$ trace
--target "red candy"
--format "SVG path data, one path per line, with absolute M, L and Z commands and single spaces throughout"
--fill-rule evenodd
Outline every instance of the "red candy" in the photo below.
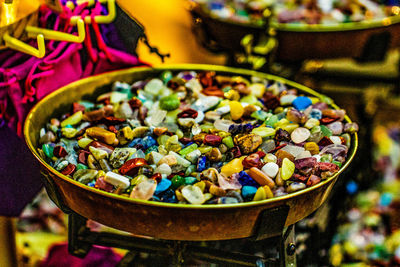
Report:
M 86 165 L 87 163 L 87 158 L 90 153 L 90 152 L 83 150 L 81 150 L 78 155 L 78 162 Z
M 222 141 L 222 138 L 220 136 L 208 134 L 205 137 L 203 142 L 208 145 L 215 146 L 219 145 Z
M 135 176 L 136 176 L 139 170 L 139 167 L 146 165 L 148 165 L 148 164 L 145 159 L 141 158 L 136 158 L 126 161 L 124 164 L 119 170 L 120 174 L 124 175 Z
M 65 147 L 60 146 L 56 146 L 56 148 L 55 146 L 53 152 L 54 156 L 57 156 L 55 157 L 60 158 L 64 157 L 68 155 L 67 151 L 63 148 Z
M 113 185 L 110 184 L 105 181 L 104 180 L 104 176 L 103 178 L 102 176 L 97 179 L 95 184 L 95 188 L 103 190 L 107 192 L 112 192 L 113 188 Z
M 330 138 L 329 138 L 325 136 L 318 142 L 319 147 L 320 146 L 324 146 L 324 147 L 329 145 L 332 144 L 333 144 L 333 143 Z
M 73 164 L 69 164 L 60 172 L 65 175 L 70 175 L 75 172 L 76 168 L 77 167 Z
M 142 104 L 142 102 L 138 99 L 136 98 L 134 98 L 128 101 L 128 102 L 131 108 L 134 109 L 139 108 Z
M 254 153 L 244 158 L 242 162 L 244 168 L 246 169 L 250 169 L 252 167 L 257 167 L 261 164 L 259 163 L 263 164 L 260 161 L 260 156 L 256 153 Z
M 76 112 L 80 111 L 84 112 L 85 111 L 85 107 L 82 105 L 76 102 L 74 103 L 73 104 L 73 113 L 77 113 Z
M 179 118 L 197 118 L 198 114 L 198 112 L 196 110 L 192 109 L 188 108 L 190 109 L 186 109 L 181 112 L 176 116 Z

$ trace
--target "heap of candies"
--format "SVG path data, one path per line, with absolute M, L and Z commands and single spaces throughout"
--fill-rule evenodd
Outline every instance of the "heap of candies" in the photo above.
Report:
M 347 222 L 339 227 L 338 231 L 334 238 L 330 253 L 330 261 L 333 266 L 341 266 L 346 262 L 364 262 L 366 266 L 400 266 L 400 179 L 398 171 L 400 167 L 400 126 L 389 126 L 388 128 L 379 126 L 374 129 L 376 168 L 384 179 L 377 185 L 365 192 L 361 192 L 356 196 L 354 205 L 347 213 Z
M 344 122 L 345 111 L 332 109 L 318 98 L 297 95 L 297 89 L 289 89 L 282 83 L 253 77 L 249 80 L 241 76 L 231 77 L 218 75 L 214 72 L 180 72 L 175 76 L 167 70 L 158 77 L 136 82 L 132 85 L 116 82 L 111 92 L 98 96 L 96 102 L 82 101 L 73 104 L 72 109 L 60 119 L 52 118 L 40 132 L 39 152 L 56 170 L 88 186 L 138 199 L 177 203 L 201 204 L 206 203 L 236 203 L 246 201 L 255 201 L 280 196 L 312 186 L 336 173 L 345 161 L 351 142 L 351 134 L 358 129 L 357 124 Z
M 384 18 L 388 16 L 398 15 L 400 11 L 399 3 L 395 1 L 388 1 L 384 3 L 380 1 L 366 0 L 330 0 L 326 1 L 306 0 L 299 1 L 279 0 L 277 1 L 265 0 L 196 0 L 211 12 L 211 14 L 220 18 L 227 19 L 243 23 L 263 24 L 263 11 L 269 8 L 273 10 L 277 17 L 277 21 L 281 23 L 296 23 L 319 24 L 333 24 L 349 22 L 357 22 L 365 20 L 380 19 Z

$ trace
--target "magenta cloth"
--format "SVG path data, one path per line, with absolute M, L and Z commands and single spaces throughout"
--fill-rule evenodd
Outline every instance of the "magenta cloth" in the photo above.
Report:
M 83 259 L 73 256 L 68 253 L 68 245 L 65 243 L 61 244 L 57 244 L 52 246 L 49 251 L 47 257 L 39 266 L 42 267 L 114 267 L 121 261 L 122 257 L 114 252 L 109 248 L 97 246 L 93 246 L 87 256 Z

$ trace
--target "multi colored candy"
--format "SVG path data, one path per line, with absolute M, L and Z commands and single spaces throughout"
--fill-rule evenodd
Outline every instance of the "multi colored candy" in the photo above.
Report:
M 131 198 L 172 203 L 209 204 L 236 203 L 247 201 L 256 201 L 284 195 L 315 185 L 337 173 L 345 161 L 351 142 L 351 134 L 359 128 L 356 124 L 344 122 L 345 111 L 332 109 L 318 98 L 298 94 L 297 90 L 275 81 L 255 77 L 225 76 L 210 72 L 186 71 L 174 74 L 167 70 L 158 77 L 151 77 L 130 85 L 116 81 L 110 92 L 97 96 L 96 102 L 79 101 L 59 119 L 54 118 L 40 131 L 39 152 L 46 161 L 58 171 L 85 185 Z
M 277 1 L 263 0 L 196 0 L 201 6 L 209 11 L 211 15 L 221 18 L 243 23 L 249 23 L 263 25 L 265 13 L 271 14 L 271 9 L 276 17 L 273 19 L 281 23 L 295 23 L 335 25 L 339 23 L 354 22 L 376 19 L 382 19 L 388 16 L 399 15 L 400 10 L 398 1 L 388 1 L 384 2 L 375 0 L 364 0 L 360 1 L 352 0 L 331 0 L 325 1 L 307 0 L 297 1 L 281 0 Z

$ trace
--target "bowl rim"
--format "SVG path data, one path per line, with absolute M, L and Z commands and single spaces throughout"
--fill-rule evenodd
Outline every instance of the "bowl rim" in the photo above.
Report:
M 284 83 L 303 92 L 321 99 L 321 97 L 332 101 L 329 105 L 336 109 L 340 109 L 331 99 L 305 86 L 278 76 L 244 69 L 221 66 L 217 65 L 195 64 L 163 64 L 165 65 L 154 67 L 135 67 L 122 70 L 113 71 L 98 75 L 93 76 L 73 82 L 54 91 L 39 101 L 30 111 L 24 124 L 24 135 L 25 141 L 29 149 L 45 169 L 53 175 L 84 190 L 107 197 L 132 204 L 138 204 L 148 206 L 183 209 L 219 209 L 242 208 L 247 208 L 276 203 L 293 199 L 300 195 L 305 194 L 335 180 L 349 165 L 353 159 L 358 148 L 358 137 L 357 132 L 351 135 L 352 145 L 345 163 L 336 174 L 321 182 L 313 186 L 286 195 L 263 200 L 231 204 L 217 204 L 201 205 L 170 203 L 160 202 L 135 199 L 100 190 L 80 183 L 67 176 L 62 174 L 49 165 L 45 160 L 41 158 L 29 136 L 29 130 L 32 118 L 35 116 L 40 106 L 44 105 L 51 99 L 74 87 L 86 84 L 104 77 L 111 77 L 118 76 L 130 73 L 159 71 L 158 72 L 170 70 L 174 72 L 181 71 L 211 71 L 249 76 L 255 76 Z M 345 119 L 348 122 L 352 122 L 350 118 L 346 114 Z
M 382 18 L 378 18 L 370 20 L 365 20 L 357 22 L 336 23 L 328 24 L 316 24 L 294 23 L 280 23 L 275 19 L 271 19 L 270 26 L 277 31 L 288 32 L 316 33 L 321 32 L 340 32 L 360 30 L 378 28 L 388 27 L 392 25 L 396 24 L 400 22 L 400 15 L 394 15 Z M 265 23 L 260 24 L 243 22 L 235 21 L 228 18 L 221 18 L 210 13 L 209 10 L 202 5 L 199 4 L 201 10 L 204 14 L 213 19 L 216 20 L 233 25 L 240 26 L 248 27 L 256 29 L 263 29 Z

